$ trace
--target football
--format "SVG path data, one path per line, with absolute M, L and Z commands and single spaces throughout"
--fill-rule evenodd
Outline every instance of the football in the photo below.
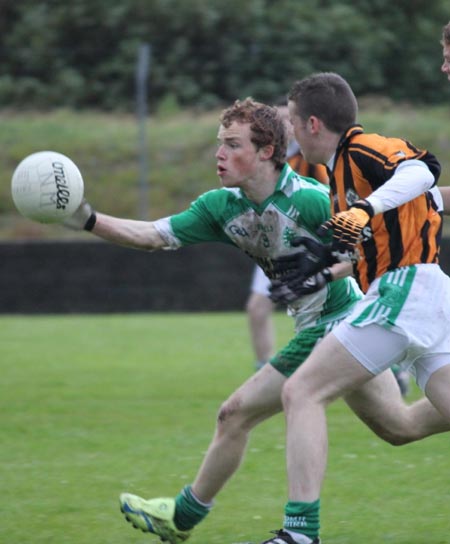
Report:
M 83 198 L 84 192 L 84 185 L 82 176 L 76 164 L 68 157 L 60 153 L 52 151 L 41 151 L 29 155 L 20 162 L 13 173 L 11 185 L 12 198 L 16 207 L 20 214 L 32 220 L 44 223 L 57 223 L 62 222 L 68 217 L 72 215 L 79 206 Z

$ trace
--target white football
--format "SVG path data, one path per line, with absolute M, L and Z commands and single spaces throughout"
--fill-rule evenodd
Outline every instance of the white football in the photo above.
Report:
M 35 221 L 46 223 L 55 223 L 62 222 L 68 217 L 72 215 L 79 206 L 83 198 L 84 192 L 84 185 L 82 176 L 78 168 L 72 160 L 63 154 L 52 151 L 41 151 L 29 155 L 20 162 L 13 173 L 11 187 L 12 197 L 17 210 L 24 216 Z

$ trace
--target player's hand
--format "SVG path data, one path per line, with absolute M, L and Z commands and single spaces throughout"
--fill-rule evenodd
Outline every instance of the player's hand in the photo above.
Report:
M 280 303 L 288 305 L 303 296 L 315 293 L 323 288 L 329 282 L 333 280 L 332 274 L 329 268 L 326 268 L 321 271 L 305 279 L 297 275 L 293 272 L 289 274 L 281 280 L 272 280 L 269 290 L 269 296 L 272 301 L 276 303 Z
M 290 241 L 291 246 L 300 248 L 298 252 L 278 258 L 273 263 L 273 277 L 283 279 L 285 275 L 293 273 L 300 280 L 305 280 L 310 277 L 336 262 L 331 253 L 331 244 L 324 244 L 307 237 L 296 237 Z
M 332 247 L 332 255 L 339 261 L 356 261 L 356 256 L 355 245 L 361 241 L 363 228 L 367 225 L 374 214 L 371 204 L 364 199 L 355 203 L 349 210 L 338 213 L 319 227 L 318 232 L 319 236 L 324 236 L 329 230 L 333 230 Z
M 269 288 L 269 297 L 274 303 L 279 304 L 288 305 L 295 301 L 295 300 L 299 298 L 282 280 L 275 279 L 271 280 L 271 284 Z
M 90 231 L 94 227 L 96 219 L 96 215 L 91 205 L 84 199 L 83 200 L 80 205 L 74 213 L 68 218 L 63 222 L 63 225 L 68 228 L 75 230 L 86 230 Z

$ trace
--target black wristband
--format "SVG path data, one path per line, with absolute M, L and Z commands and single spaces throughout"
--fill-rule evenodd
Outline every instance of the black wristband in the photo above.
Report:
M 86 222 L 84 226 L 84 230 L 88 231 L 92 231 L 95 225 L 96 221 L 96 214 L 97 213 L 93 212 L 92 213 Z
M 333 281 L 333 276 L 331 271 L 330 268 L 324 268 L 321 272 L 323 276 L 327 283 L 328 283 Z
M 374 210 L 372 206 L 367 200 L 366 201 L 365 199 L 357 201 L 350 207 L 357 208 L 364 210 L 369 216 L 371 219 L 374 215 Z

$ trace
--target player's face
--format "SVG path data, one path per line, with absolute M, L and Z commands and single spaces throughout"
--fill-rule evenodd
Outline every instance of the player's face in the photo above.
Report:
M 228 187 L 245 187 L 246 181 L 253 178 L 257 175 L 259 160 L 259 153 L 250 139 L 251 135 L 250 124 L 234 122 L 227 128 L 221 125 L 218 132 L 218 148 L 215 156 L 217 160 L 217 173 L 223 186 Z
M 450 81 L 450 45 L 444 45 L 443 48 L 443 55 L 444 61 L 441 67 L 441 71 L 446 74 L 449 81 Z
M 314 164 L 321 161 L 316 160 L 315 156 L 317 152 L 314 145 L 311 133 L 308 127 L 308 123 L 303 120 L 297 113 L 297 109 L 295 103 L 290 100 L 288 106 L 289 110 L 290 120 L 292 125 L 295 138 L 299 145 L 303 155 L 306 161 Z

